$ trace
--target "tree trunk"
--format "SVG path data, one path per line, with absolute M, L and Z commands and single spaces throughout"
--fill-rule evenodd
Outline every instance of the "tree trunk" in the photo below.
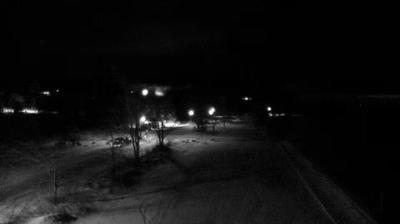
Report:
M 160 132 L 160 146 L 163 147 L 164 145 L 164 135 L 165 137 L 164 128 L 164 123 L 165 122 L 161 121 L 161 125 L 160 129 L 161 127 Z
M 136 154 L 136 152 L 135 154 L 136 150 L 136 138 L 135 133 L 133 129 L 134 128 L 130 128 L 130 129 L 129 133 L 132 140 L 132 147 L 134 158 Z
M 134 150 L 135 156 L 135 160 L 138 161 L 140 160 L 140 134 L 138 124 L 137 127 L 135 129 L 135 152 Z
M 111 152 L 112 156 L 111 154 L 112 162 L 112 168 L 111 173 L 112 171 L 111 175 L 112 173 L 112 180 L 113 184 L 116 178 L 116 162 L 115 147 L 112 147 Z
M 58 185 L 57 172 L 56 168 L 53 168 L 53 174 L 52 178 L 53 186 L 53 196 L 54 204 L 57 205 L 58 203 Z

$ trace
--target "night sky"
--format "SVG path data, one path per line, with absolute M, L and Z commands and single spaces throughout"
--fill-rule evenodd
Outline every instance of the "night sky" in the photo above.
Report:
M 1 43 L 1 80 L 2 84 L 36 81 L 47 83 L 61 83 L 65 81 L 89 81 L 105 75 L 114 74 L 122 74 L 137 82 L 194 83 L 241 86 L 245 88 L 264 87 L 276 88 L 289 85 L 310 86 L 316 89 L 356 89 L 367 90 L 377 82 L 382 90 L 391 85 L 380 73 L 384 73 L 380 62 L 374 60 L 377 55 L 376 32 L 384 29 L 376 18 L 359 10 L 343 10 L 344 4 L 328 5 L 301 3 L 294 1 L 268 1 L 254 0 L 238 2 L 232 1 L 132 1 L 110 2 L 96 1 L 92 3 L 77 0 L 53 1 L 26 1 L 20 0 L 1 4 L 6 6 L 4 33 Z

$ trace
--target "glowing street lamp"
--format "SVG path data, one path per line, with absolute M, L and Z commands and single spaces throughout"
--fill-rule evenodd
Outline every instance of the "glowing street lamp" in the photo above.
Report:
M 148 89 L 144 88 L 146 89 L 143 89 L 141 93 L 142 93 L 143 96 L 147 96 L 149 93 Z
M 244 96 L 246 97 L 242 97 L 242 100 L 245 101 L 250 101 L 253 99 L 250 97 Z
M 210 107 L 208 111 L 208 113 L 210 116 L 214 114 L 215 112 L 215 108 L 214 107 Z
M 272 111 L 272 107 L 268 106 L 267 109 L 268 112 L 271 112 Z
M 191 109 L 188 111 L 188 115 L 191 117 L 193 117 L 195 113 L 193 109 Z
M 144 115 L 140 117 L 140 123 L 145 123 L 146 121 L 146 117 Z
M 51 95 L 50 91 L 42 91 L 41 94 L 45 96 L 50 96 Z

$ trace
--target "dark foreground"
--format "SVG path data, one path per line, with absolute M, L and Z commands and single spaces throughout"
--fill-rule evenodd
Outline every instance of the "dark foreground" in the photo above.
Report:
M 317 112 L 307 114 L 301 117 L 287 117 L 268 121 L 270 129 L 278 139 L 286 139 L 296 144 L 303 154 L 313 161 L 320 170 L 327 174 L 369 214 L 381 223 L 389 222 L 389 217 L 394 217 L 395 213 L 390 212 L 391 202 L 395 202 L 398 194 L 396 188 L 397 184 L 395 178 L 400 163 L 397 150 L 400 146 L 400 142 L 396 130 L 400 127 L 399 108 L 392 105 L 366 105 L 330 107 L 325 110 L 318 108 Z

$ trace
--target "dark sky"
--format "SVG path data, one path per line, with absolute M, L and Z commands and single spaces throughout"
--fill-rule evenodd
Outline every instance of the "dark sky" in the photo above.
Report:
M 8 82 L 39 80 L 90 80 L 106 74 L 125 74 L 133 80 L 148 82 L 192 83 L 197 82 L 233 83 L 249 86 L 256 85 L 260 86 L 294 82 L 318 84 L 327 82 L 338 83 L 349 80 L 356 84 L 360 73 L 376 70 L 379 66 L 370 59 L 377 47 L 370 43 L 380 22 L 369 15 L 353 10 L 342 10 L 344 5 L 319 5 L 290 1 L 264 1 L 260 0 L 238 1 L 184 1 L 180 0 L 122 1 L 115 3 L 117 1 L 95 1 L 91 2 L 76 0 L 52 1 L 34 1 L 20 0 L 2 4 L 6 5 L 5 32 L 1 40 L 2 52 L 2 83 Z M 379 76 L 368 75 L 363 82 L 375 81 Z

